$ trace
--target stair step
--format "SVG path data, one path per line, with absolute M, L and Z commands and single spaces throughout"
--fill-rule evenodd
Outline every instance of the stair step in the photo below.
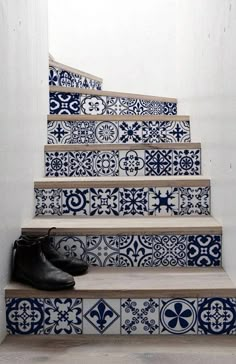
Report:
M 108 115 L 112 114 L 123 115 L 129 114 L 146 115 L 158 115 L 162 114 L 169 115 L 173 115 L 177 114 L 177 100 L 174 98 L 163 97 L 144 95 L 118 92 L 91 90 L 86 89 L 69 87 L 65 89 L 65 88 L 57 86 L 50 86 L 50 114 L 63 114 L 100 115 L 104 114 Z
M 189 116 L 163 115 L 149 116 L 151 115 L 98 115 L 61 115 L 48 115 L 48 144 L 99 144 L 110 143 L 115 144 L 117 143 L 126 144 L 131 142 L 136 144 L 141 143 L 190 142 L 190 120 Z
M 6 288 L 5 293 L 6 297 L 7 329 L 9 334 L 109 334 L 123 335 L 132 334 L 152 334 L 156 335 L 175 334 L 235 334 L 236 318 L 236 287 L 225 272 L 221 268 L 209 270 L 163 269 L 159 270 L 146 268 L 138 269 L 120 268 L 116 270 L 109 268 L 90 268 L 88 274 L 74 279 L 76 284 L 74 289 L 65 291 L 41 291 L 19 283 L 12 282 Z
M 143 175 L 147 176 L 182 175 L 200 175 L 201 171 L 201 143 L 160 143 L 158 144 L 122 144 L 78 145 L 74 144 L 66 145 L 60 145 L 50 144 L 45 146 L 45 175 L 54 177 L 65 176 L 132 176 Z
M 182 176 L 175 180 L 175 177 L 152 177 L 138 176 L 136 177 L 110 177 L 107 182 L 105 177 L 100 178 L 94 177 L 83 177 L 81 183 L 79 178 L 74 178 L 72 182 L 70 177 L 60 178 L 60 181 L 56 178 L 45 179 L 34 183 L 35 199 L 35 215 L 52 215 L 65 216 L 72 215 L 82 217 L 90 216 L 95 217 L 99 216 L 103 217 L 120 216 L 154 216 L 159 217 L 163 216 L 210 215 L 210 181 L 198 178 L 196 180 L 192 177 L 185 180 Z
M 78 87 L 84 89 L 92 89 L 101 90 L 103 80 L 99 77 L 93 75 L 71 67 L 58 62 L 54 60 L 49 60 L 49 86 L 74 87 Z

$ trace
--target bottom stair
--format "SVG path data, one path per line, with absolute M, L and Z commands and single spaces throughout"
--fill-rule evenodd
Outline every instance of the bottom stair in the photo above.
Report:
M 37 290 L 25 285 L 13 282 L 7 286 L 5 292 L 6 296 L 7 334 L 108 334 L 124 335 L 143 334 L 147 335 L 184 334 L 200 335 L 205 334 L 236 334 L 236 287 L 222 268 L 203 269 L 189 268 L 108 268 L 90 267 L 88 274 L 76 278 L 76 285 L 74 289 L 65 291 L 49 292 Z

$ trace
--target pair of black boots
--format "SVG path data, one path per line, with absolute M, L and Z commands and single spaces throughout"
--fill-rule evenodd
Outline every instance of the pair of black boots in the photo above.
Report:
M 40 237 L 23 235 L 15 241 L 14 245 L 15 253 L 14 258 L 13 279 L 20 282 L 29 284 L 37 289 L 46 290 L 59 290 L 71 288 L 75 285 L 75 282 L 73 276 L 81 275 L 87 272 L 88 264 L 76 258 L 68 258 L 57 251 L 50 241 L 50 233 L 54 228 L 50 228 L 47 235 Z

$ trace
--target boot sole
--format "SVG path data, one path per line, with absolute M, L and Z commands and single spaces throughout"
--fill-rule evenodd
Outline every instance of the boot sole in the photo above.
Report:
M 23 283 L 28 284 L 35 288 L 40 290 L 55 291 L 62 290 L 66 289 L 73 288 L 75 284 L 75 282 L 67 283 L 69 284 L 64 284 L 60 286 L 51 285 L 43 284 L 36 282 L 34 282 L 27 277 L 23 274 L 21 272 L 20 276 L 18 273 L 17 276 L 14 272 L 13 277 L 13 279 L 16 281 Z

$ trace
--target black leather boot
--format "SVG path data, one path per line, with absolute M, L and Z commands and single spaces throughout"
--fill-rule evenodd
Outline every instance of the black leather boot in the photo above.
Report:
M 23 236 L 14 242 L 15 255 L 14 258 L 14 265 L 13 278 L 20 282 L 29 284 L 38 289 L 45 290 L 61 290 L 73 287 L 75 283 L 74 278 L 70 275 L 64 272 L 57 268 L 47 260 L 44 254 L 43 254 L 41 241 L 36 238 L 35 236 L 34 240 L 26 240 Z
M 62 270 L 74 276 L 76 276 L 81 275 L 86 273 L 88 269 L 88 264 L 85 262 L 75 257 L 67 257 L 62 254 L 56 250 L 52 243 L 50 241 L 50 234 L 52 230 L 57 229 L 53 227 L 53 228 L 49 229 L 48 234 L 44 237 L 42 237 L 42 250 L 46 257 L 53 265 Z

